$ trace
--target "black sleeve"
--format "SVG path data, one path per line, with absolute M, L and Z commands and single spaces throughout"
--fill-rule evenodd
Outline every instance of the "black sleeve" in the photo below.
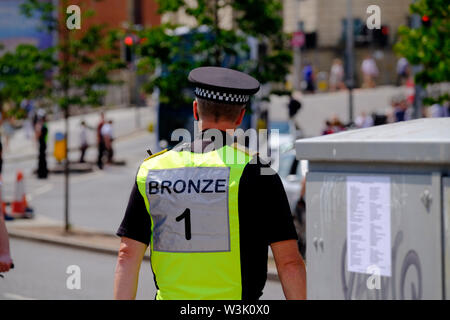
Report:
M 247 193 L 251 198 L 253 203 L 258 203 L 258 215 L 264 219 L 262 226 L 266 235 L 265 238 L 269 244 L 280 241 L 289 240 L 296 240 L 298 239 L 289 204 L 282 182 L 278 174 L 268 166 L 259 162 L 252 164 L 248 164 L 244 170 L 242 178 L 247 179 L 248 185 L 254 192 Z
M 124 217 L 120 226 L 116 234 L 121 237 L 124 236 L 143 243 L 148 246 L 150 244 L 151 234 L 151 221 L 150 216 L 146 208 L 144 199 L 140 193 L 137 186 L 137 182 L 135 182 L 134 186 L 131 193 Z

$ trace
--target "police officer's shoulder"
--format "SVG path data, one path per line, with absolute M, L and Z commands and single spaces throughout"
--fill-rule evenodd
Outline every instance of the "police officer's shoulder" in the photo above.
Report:
M 161 151 L 151 155 L 144 160 L 144 162 L 151 159 L 161 155 L 167 152 L 168 150 L 169 149 L 165 149 Z

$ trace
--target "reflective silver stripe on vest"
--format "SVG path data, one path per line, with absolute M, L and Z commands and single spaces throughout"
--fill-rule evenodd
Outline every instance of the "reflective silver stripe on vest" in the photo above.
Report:
M 229 187 L 228 189 L 230 169 L 226 167 L 187 167 L 183 168 L 156 170 L 149 170 L 146 182 L 146 193 L 149 204 L 149 209 L 153 222 L 153 250 L 165 252 L 221 252 L 230 250 L 228 197 Z

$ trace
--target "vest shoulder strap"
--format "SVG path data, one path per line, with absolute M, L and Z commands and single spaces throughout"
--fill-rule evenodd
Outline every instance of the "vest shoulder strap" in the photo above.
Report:
M 235 142 L 235 143 L 232 144 L 231 147 L 242 152 L 243 152 L 248 155 L 252 157 L 258 154 L 257 153 L 249 149 L 242 145 Z
M 169 149 L 165 149 L 161 151 L 152 155 L 151 155 L 144 160 L 145 161 L 149 160 L 150 159 L 163 154 L 167 152 L 168 150 Z

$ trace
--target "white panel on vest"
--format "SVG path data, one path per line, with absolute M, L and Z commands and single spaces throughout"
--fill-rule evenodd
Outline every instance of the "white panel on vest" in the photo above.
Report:
M 150 212 L 153 222 L 153 251 L 168 252 L 225 252 L 230 250 L 229 214 L 228 205 L 229 179 L 230 171 L 229 167 L 187 167 L 183 168 L 156 170 L 149 170 L 146 182 L 146 194 L 148 199 Z

